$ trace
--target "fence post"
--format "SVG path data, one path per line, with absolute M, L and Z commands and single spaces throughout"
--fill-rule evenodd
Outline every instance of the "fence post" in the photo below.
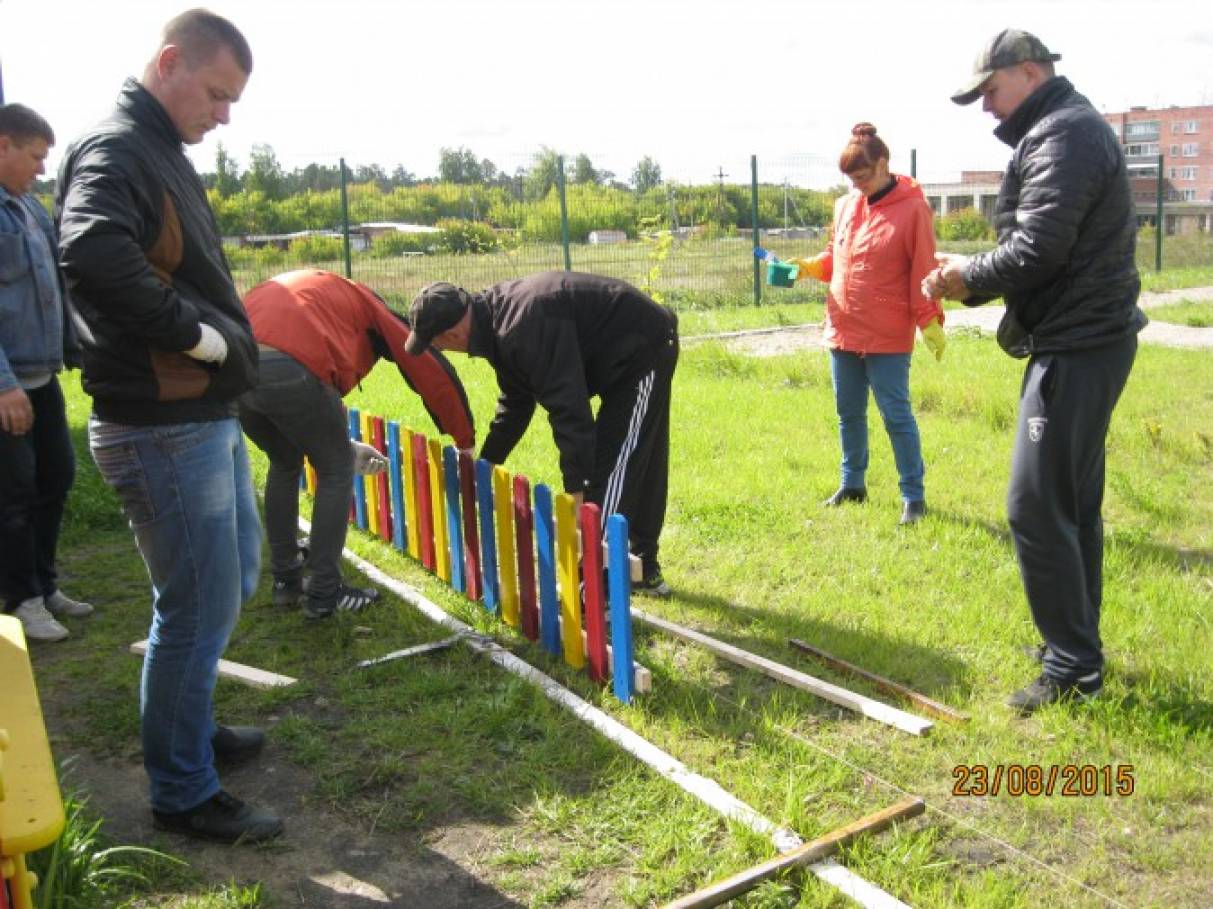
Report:
M 917 179 L 917 152 L 916 148 L 912 148 L 910 152 L 910 175 L 912 179 Z
M 1155 272 L 1162 272 L 1162 251 L 1164 226 L 1163 222 L 1164 216 L 1163 208 L 1164 202 L 1164 156 L 1160 153 L 1158 157 L 1158 174 L 1156 190 L 1156 223 L 1155 252 Z
M 561 233 L 564 262 L 565 271 L 571 271 L 571 265 L 569 231 L 566 195 L 566 185 L 563 155 L 557 157 L 557 182 L 560 206 L 561 226 Z
M 754 249 L 760 246 L 760 240 L 758 210 L 758 176 L 756 155 L 751 155 L 751 204 L 753 245 Z M 762 288 L 760 263 L 757 258 L 752 257 L 753 267 L 753 292 L 755 305 L 761 305 Z
M 352 279 L 352 268 L 350 242 L 350 230 L 347 185 L 347 170 L 345 161 L 343 157 L 339 159 L 340 165 L 340 194 L 343 240 L 343 246 L 345 273 L 346 279 Z

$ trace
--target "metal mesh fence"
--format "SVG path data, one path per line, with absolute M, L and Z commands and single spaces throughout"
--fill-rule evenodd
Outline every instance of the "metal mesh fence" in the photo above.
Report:
M 351 275 L 401 306 L 429 281 L 444 280 L 474 289 L 541 270 L 567 268 L 619 277 L 676 306 L 705 306 L 773 300 L 792 302 L 820 299 L 824 290 L 813 281 L 789 289 L 764 287 L 750 251 L 756 241 L 782 258 L 814 255 L 826 243 L 834 199 L 847 187 L 833 156 L 801 155 L 722 161 L 713 180 L 693 185 L 666 180 L 622 182 L 590 171 L 547 148 L 533 154 L 512 156 L 496 163 L 468 160 L 465 172 L 444 175 L 447 179 L 419 182 L 399 169 L 390 176 L 377 167 L 347 167 L 340 161 L 319 162 L 280 177 L 282 183 L 250 189 L 247 179 L 226 192 L 217 178 L 210 194 L 240 289 L 291 268 L 317 267 Z M 1002 172 L 962 172 L 959 177 L 923 167 L 912 151 L 891 161 L 893 172 L 915 174 L 935 212 L 940 249 L 969 252 L 990 247 L 994 236 L 991 224 Z M 1164 265 L 1170 267 L 1213 265 L 1213 236 L 1206 206 L 1164 199 Z M 1155 209 L 1136 184 L 1142 230 L 1138 261 L 1144 270 L 1156 266 Z

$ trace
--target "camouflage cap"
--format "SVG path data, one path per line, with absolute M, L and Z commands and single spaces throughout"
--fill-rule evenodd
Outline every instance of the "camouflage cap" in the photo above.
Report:
M 1017 29 L 1005 29 L 991 39 L 976 58 L 972 75 L 960 89 L 950 97 L 957 105 L 968 105 L 980 97 L 982 85 L 996 70 L 1031 61 L 1059 61 L 1061 56 L 1052 52 L 1033 34 Z

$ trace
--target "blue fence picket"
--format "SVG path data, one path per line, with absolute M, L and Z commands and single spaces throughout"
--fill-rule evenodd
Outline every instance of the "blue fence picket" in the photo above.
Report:
M 451 568 L 451 586 L 462 594 L 466 591 L 465 570 L 463 552 L 462 515 L 460 505 L 460 485 L 457 450 L 449 445 L 443 448 L 443 466 L 445 478 L 446 509 L 448 532 L 448 546 Z
M 633 662 L 633 642 L 630 609 L 630 575 L 627 519 L 616 513 L 607 520 L 608 562 L 608 574 L 612 651 L 612 674 L 614 691 L 617 698 L 624 703 L 630 703 L 634 693 Z
M 393 546 L 403 552 L 406 548 L 406 527 L 407 517 L 404 505 L 404 495 L 400 438 L 400 428 L 397 421 L 389 421 L 387 425 L 391 507 L 392 511 L 392 525 Z
M 484 459 L 476 461 L 476 490 L 480 531 L 482 584 L 483 588 L 483 603 L 486 610 L 496 613 L 499 609 L 499 592 L 497 570 L 497 556 L 492 485 L 493 465 Z
M 367 506 L 362 475 L 355 475 L 353 486 L 353 491 L 355 510 L 355 522 L 357 527 L 363 530 L 367 529 Z M 349 436 L 352 441 L 362 441 L 361 434 L 360 412 L 355 408 L 349 408 L 348 413 Z
M 533 489 L 534 505 L 534 523 L 539 585 L 540 617 L 540 638 L 542 646 L 552 655 L 562 654 L 562 647 L 559 624 L 559 607 L 556 584 L 555 535 L 553 512 L 553 498 L 550 488 L 545 484 L 536 484 Z

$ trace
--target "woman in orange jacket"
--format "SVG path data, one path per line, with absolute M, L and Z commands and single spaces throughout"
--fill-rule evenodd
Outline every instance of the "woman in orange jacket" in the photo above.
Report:
M 925 513 L 924 470 L 919 433 L 909 397 L 909 367 L 917 327 L 937 360 L 942 358 L 945 343 L 941 305 L 921 294 L 921 281 L 934 267 L 935 248 L 931 209 L 915 180 L 889 173 L 889 149 L 870 123 L 859 123 L 839 158 L 839 167 L 855 188 L 836 202 L 831 240 L 825 252 L 811 259 L 794 260 L 800 276 L 807 275 L 829 283 L 823 341 L 829 348 L 842 451 L 840 488 L 824 503 L 829 506 L 866 501 L 865 474 L 869 459 L 866 413 L 869 387 L 873 393 L 893 448 L 903 505 L 900 524 L 918 522 Z

